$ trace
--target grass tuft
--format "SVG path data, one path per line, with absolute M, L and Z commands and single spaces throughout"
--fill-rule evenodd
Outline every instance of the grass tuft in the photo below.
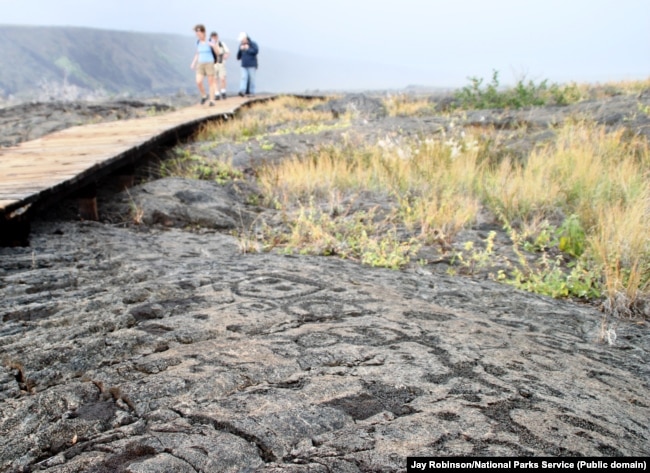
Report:
M 407 94 L 394 94 L 383 99 L 383 102 L 388 112 L 388 115 L 392 117 L 399 116 L 417 116 L 432 115 L 435 110 L 435 104 L 431 103 L 427 97 L 419 97 Z
M 230 181 L 242 179 L 244 174 L 232 165 L 231 161 L 213 158 L 206 158 L 197 154 L 193 154 L 188 150 L 179 147 L 174 149 L 174 156 L 165 160 L 160 163 L 159 171 L 160 177 L 182 177 L 190 179 L 208 180 L 223 184 Z
M 294 130 L 305 132 L 314 132 L 315 128 L 332 119 L 331 112 L 317 109 L 318 105 L 323 102 L 319 100 L 307 100 L 294 97 L 280 97 L 280 98 L 242 110 L 236 120 L 229 120 L 221 122 L 209 122 L 201 127 L 195 138 L 200 141 L 210 141 L 217 143 L 229 141 L 244 142 L 254 138 L 260 138 L 273 133 L 288 133 Z

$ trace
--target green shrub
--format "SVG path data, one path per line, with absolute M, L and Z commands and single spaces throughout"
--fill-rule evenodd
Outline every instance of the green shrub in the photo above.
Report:
M 464 87 L 455 94 L 456 100 L 461 108 L 472 109 L 487 109 L 494 108 L 499 109 L 503 108 L 516 109 L 533 106 L 541 106 L 550 104 L 563 105 L 568 105 L 582 99 L 582 93 L 576 84 L 565 85 L 551 84 L 545 79 L 538 83 L 524 78 L 519 79 L 513 88 L 504 88 L 500 86 L 498 71 L 494 70 L 491 82 L 484 85 L 484 78 L 469 77 L 470 84 Z

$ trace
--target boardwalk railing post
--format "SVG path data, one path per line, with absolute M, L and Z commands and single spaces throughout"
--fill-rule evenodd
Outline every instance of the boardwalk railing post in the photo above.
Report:
M 0 214 L 0 247 L 25 247 L 29 246 L 30 220 L 26 215 L 22 215 L 12 218 L 7 218 L 7 216 Z
M 78 203 L 79 215 L 81 219 L 85 220 L 98 221 L 99 219 L 97 203 L 97 187 L 96 183 L 92 183 L 83 188 L 75 193 Z
M 135 182 L 135 172 L 136 174 L 135 166 L 132 164 L 121 168 L 117 177 L 117 183 L 120 191 L 128 189 L 134 186 Z

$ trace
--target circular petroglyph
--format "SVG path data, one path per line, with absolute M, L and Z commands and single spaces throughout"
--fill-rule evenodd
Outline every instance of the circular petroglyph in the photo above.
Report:
M 280 299 L 288 299 L 307 296 L 319 291 L 323 288 L 315 282 L 293 276 L 281 275 L 260 275 L 240 282 L 235 285 L 233 291 L 240 296 L 269 300 Z
M 257 313 L 263 312 L 267 312 L 278 308 L 278 305 L 274 303 L 269 301 L 264 301 L 256 300 L 242 303 L 237 306 L 240 313 L 244 313 L 243 314 L 252 312 Z
M 339 342 L 340 339 L 341 338 L 334 334 L 323 332 L 312 332 L 301 336 L 297 339 L 297 343 L 301 346 L 307 348 L 320 347 L 324 347 L 333 345 Z
M 450 313 L 433 312 L 413 311 L 407 311 L 403 314 L 407 318 L 415 318 L 423 320 L 427 320 L 440 322 L 444 322 L 455 319 L 457 317 Z
M 343 301 L 336 301 L 329 299 L 312 299 L 310 300 L 302 301 L 290 305 L 286 307 L 287 312 L 298 317 L 303 321 L 316 321 L 338 319 L 349 317 L 356 317 L 371 314 L 372 311 L 351 303 Z

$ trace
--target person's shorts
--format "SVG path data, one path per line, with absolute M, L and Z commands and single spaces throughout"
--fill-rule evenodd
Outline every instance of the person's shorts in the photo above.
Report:
M 215 75 L 215 71 L 213 63 L 198 63 L 196 71 L 197 76 L 213 76 Z
M 226 72 L 226 67 L 224 63 L 215 63 L 214 66 L 215 74 L 217 78 L 218 79 L 223 78 L 221 79 L 226 78 L 227 73 Z

